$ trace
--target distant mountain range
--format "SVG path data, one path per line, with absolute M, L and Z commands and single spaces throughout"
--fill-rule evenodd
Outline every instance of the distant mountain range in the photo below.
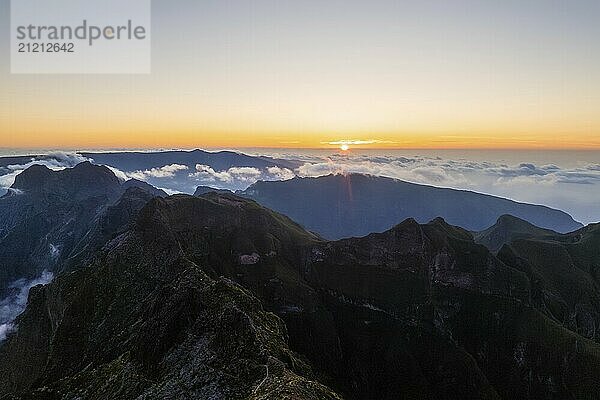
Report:
M 216 170 L 225 170 L 230 168 L 243 166 L 263 168 L 275 166 L 290 168 L 297 168 L 301 163 L 291 160 L 277 159 L 261 156 L 250 156 L 242 153 L 231 151 L 221 151 L 211 152 L 197 149 L 189 151 L 178 150 L 174 151 L 134 152 L 130 151 L 112 152 L 82 152 L 77 154 L 83 157 L 93 160 L 96 164 L 109 165 L 124 171 L 145 170 L 166 165 L 177 164 L 192 166 L 196 164 L 201 164 L 210 166 Z M 35 155 L 0 157 L 0 168 L 5 168 L 11 165 L 25 164 L 32 161 L 46 161 L 56 159 L 58 155 L 50 154 L 48 155 Z
M 278 173 L 283 171 L 288 175 L 293 175 L 292 170 L 302 165 L 303 162 L 259 156 L 253 156 L 231 151 L 210 152 L 202 150 L 187 151 L 141 152 L 88 152 L 73 154 L 56 153 L 52 154 L 9 157 L 0 157 L 0 177 L 12 173 L 20 165 L 28 166 L 32 163 L 39 163 L 53 167 L 72 167 L 85 159 L 97 165 L 110 166 L 115 172 L 120 173 L 119 178 L 123 179 L 136 178 L 152 185 L 170 190 L 174 192 L 193 193 L 197 186 L 206 183 L 234 189 L 244 189 L 251 183 L 258 179 L 281 179 Z M 128 178 L 123 178 L 122 174 L 126 174 Z M 268 172 L 274 168 L 274 173 Z
M 578 229 L 582 226 L 566 213 L 548 207 L 521 203 L 493 196 L 461 190 L 442 188 L 405 182 L 389 178 L 354 174 L 292 179 L 304 163 L 300 161 L 248 155 L 229 151 L 212 152 L 194 150 L 188 151 L 89 153 L 69 154 L 60 153 L 38 156 L 0 158 L 0 185 L 9 178 L 33 163 L 41 163 L 55 169 L 74 166 L 82 160 L 88 160 L 97 165 L 107 165 L 122 180 L 134 179 L 138 186 L 144 183 L 170 193 L 202 193 L 216 189 L 233 191 L 289 216 L 307 228 L 329 239 L 366 235 L 371 232 L 380 232 L 390 228 L 398 221 L 412 217 L 422 224 L 440 215 L 451 223 L 473 231 L 480 231 L 492 225 L 502 214 L 513 215 L 540 227 L 564 233 Z
M 143 179 L 153 185 L 184 193 L 193 193 L 199 181 L 193 178 L 193 174 L 198 172 L 197 165 L 211 168 L 215 175 L 204 174 L 200 178 L 202 183 L 204 180 L 233 189 L 240 189 L 248 186 L 246 179 L 255 177 L 243 175 L 245 169 L 259 178 L 269 176 L 268 169 L 274 167 L 292 169 L 299 167 L 302 163 L 286 160 L 267 157 L 253 156 L 231 151 L 208 152 L 202 150 L 174 151 L 146 153 L 140 152 L 112 153 L 82 153 L 81 155 L 91 159 L 97 164 L 108 165 L 127 172 L 150 171 Z M 187 167 L 170 172 L 166 178 L 158 174 L 153 174 L 151 170 L 173 165 Z M 241 168 L 241 176 L 231 175 L 226 172 L 233 168 Z
M 238 194 L 255 200 L 264 206 L 285 214 L 308 229 L 328 239 L 363 236 L 372 232 L 383 232 L 406 218 L 412 218 L 423 223 L 442 216 L 448 223 L 473 231 L 481 231 L 494 224 L 501 215 L 508 214 L 515 216 L 541 227 L 561 232 L 571 232 L 583 226 L 564 212 L 543 206 L 521 203 L 493 196 L 473 192 L 420 185 L 383 177 L 350 174 L 346 175 L 333 175 L 316 178 L 296 178 L 288 181 L 258 182 Z
M 96 164 L 110 165 L 125 171 L 145 170 L 160 166 L 172 164 L 179 164 L 193 167 L 197 164 L 201 164 L 209 166 L 216 170 L 226 170 L 233 167 L 250 167 L 265 168 L 274 166 L 278 166 L 290 168 L 295 168 L 301 165 L 297 162 L 293 161 L 260 156 L 250 156 L 239 152 L 227 151 L 210 152 L 197 149 L 190 151 L 139 152 L 87 153 L 79 153 L 83 156 L 94 160 Z

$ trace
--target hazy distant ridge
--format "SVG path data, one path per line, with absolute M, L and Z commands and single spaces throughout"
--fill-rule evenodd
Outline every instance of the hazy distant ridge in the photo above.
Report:
M 422 224 L 438 217 L 442 217 L 449 223 L 473 231 L 481 231 L 494 224 L 500 216 L 507 214 L 513 215 L 540 227 L 560 232 L 571 232 L 583 226 L 565 212 L 543 206 L 521 203 L 498 197 L 472 192 L 415 184 L 389 178 L 353 174 L 349 175 L 333 175 L 317 178 L 300 178 L 278 182 L 257 182 L 241 194 L 253 199 L 265 206 L 287 215 L 307 228 L 329 239 L 366 235 L 372 232 L 380 232 L 390 228 L 406 218 L 413 218 Z

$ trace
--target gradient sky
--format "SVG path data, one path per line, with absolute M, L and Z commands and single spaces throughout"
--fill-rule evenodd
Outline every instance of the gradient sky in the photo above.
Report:
M 600 148 L 600 1 L 537 0 L 521 1 L 392 1 L 178 0 L 153 2 L 153 62 L 151 75 L 10 75 L 9 46 L 9 0 L 0 1 L 0 147 L 28 148 L 221 147 L 321 147 L 344 140 L 362 140 L 374 147 L 419 148 Z

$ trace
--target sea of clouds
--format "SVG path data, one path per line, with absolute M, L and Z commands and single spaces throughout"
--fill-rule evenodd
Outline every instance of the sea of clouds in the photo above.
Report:
M 316 177 L 325 175 L 358 173 L 395 178 L 415 183 L 475 191 L 535 204 L 541 204 L 566 211 L 583 223 L 600 221 L 600 208 L 597 203 L 600 193 L 600 163 L 589 162 L 571 163 L 568 167 L 557 163 L 485 161 L 458 157 L 418 156 L 400 156 L 396 155 L 337 153 L 325 155 L 287 153 L 279 156 L 296 162 L 299 167 L 293 169 L 275 165 L 263 169 L 241 165 L 222 170 L 215 169 L 209 165 L 198 164 L 189 166 L 178 164 L 158 165 L 146 170 L 124 171 L 116 165 L 107 166 L 122 180 L 135 179 L 147 182 L 172 194 L 180 192 L 191 193 L 196 186 L 209 186 L 221 189 L 242 190 L 260 180 L 270 181 L 291 179 L 295 177 Z M 56 170 L 71 167 L 88 159 L 76 153 L 51 153 L 41 160 L 32 159 L 26 163 L 0 167 L 0 188 L 9 189 L 16 175 L 33 164 L 42 164 Z

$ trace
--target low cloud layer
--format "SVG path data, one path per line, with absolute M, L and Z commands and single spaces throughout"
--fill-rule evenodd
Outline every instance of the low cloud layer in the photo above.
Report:
M 203 164 L 187 165 L 177 164 L 157 165 L 145 170 L 124 171 L 114 166 L 107 165 L 121 180 L 136 179 L 145 181 L 170 193 L 193 193 L 196 186 L 210 186 L 221 189 L 242 190 L 259 180 L 267 181 L 286 180 L 296 177 L 315 177 L 333 174 L 358 173 L 389 177 L 416 183 L 475 191 L 509 198 L 519 201 L 545 205 L 566 211 L 583 223 L 600 221 L 600 210 L 596 203 L 600 195 L 600 165 L 596 162 L 581 162 L 571 159 L 566 163 L 556 160 L 540 163 L 526 159 L 511 162 L 488 159 L 476 154 L 471 158 L 412 155 L 402 155 L 371 152 L 357 153 L 292 152 L 285 153 L 267 154 L 272 157 L 289 160 L 300 166 L 294 169 L 275 165 L 262 168 L 238 165 L 225 169 L 219 169 Z M 53 153 L 41 159 L 33 159 L 25 164 L 0 167 L 0 188 L 7 189 L 14 181 L 16 175 L 33 164 L 41 164 L 53 169 L 71 167 L 87 159 L 77 154 Z M 529 155 L 534 157 L 535 153 L 521 153 L 525 159 Z M 568 158 L 563 155 L 563 161 Z
M 243 189 L 260 180 L 266 180 L 270 181 L 292 179 L 297 175 L 293 170 L 276 166 L 260 169 L 255 167 L 241 166 L 232 167 L 225 170 L 216 170 L 209 165 L 197 164 L 192 168 L 185 165 L 172 164 L 141 171 L 123 171 L 112 166 L 108 166 L 118 178 L 122 180 L 135 179 L 147 182 L 164 190 L 169 194 L 178 193 L 193 192 L 196 186 L 211 186 L 222 189 L 237 190 Z
M 308 162 L 297 170 L 298 176 L 321 176 L 331 174 L 338 174 L 359 173 L 390 177 L 419 183 L 437 185 L 452 185 L 459 184 L 469 186 L 477 186 L 479 179 L 473 180 L 469 179 L 474 174 L 486 176 L 498 183 L 523 182 L 528 182 L 536 184 L 581 184 L 594 185 L 600 183 L 600 164 L 589 164 L 574 168 L 564 168 L 551 164 L 538 166 L 532 163 L 523 163 L 512 165 L 485 161 L 453 160 L 425 157 L 355 156 L 345 156 L 335 155 L 318 162 Z
M 140 171 L 135 171 L 125 174 L 130 178 L 141 180 L 146 180 L 149 178 L 170 178 L 174 177 L 176 173 L 180 171 L 184 171 L 190 168 L 184 165 L 174 164 L 170 165 L 166 165 L 158 168 L 153 168 L 148 170 Z
M 0 342 L 4 341 L 10 333 L 14 332 L 17 328 L 14 323 L 15 319 L 24 311 L 27 304 L 30 289 L 38 285 L 44 285 L 49 283 L 53 278 L 53 274 L 46 271 L 39 277 L 32 280 L 20 279 L 10 284 L 8 288 L 8 295 L 4 299 L 0 299 Z
M 297 174 L 291 169 L 274 166 L 264 169 L 260 169 L 253 167 L 233 167 L 226 170 L 216 171 L 210 166 L 197 164 L 196 167 L 196 172 L 189 174 L 189 178 L 201 185 L 207 185 L 225 189 L 235 190 L 244 189 L 260 180 L 265 181 L 272 181 L 292 179 Z

